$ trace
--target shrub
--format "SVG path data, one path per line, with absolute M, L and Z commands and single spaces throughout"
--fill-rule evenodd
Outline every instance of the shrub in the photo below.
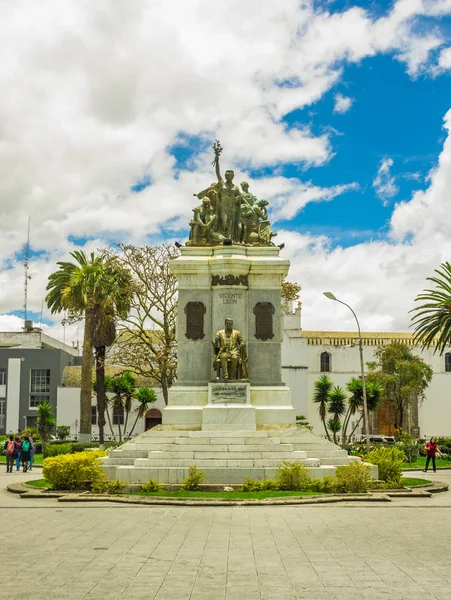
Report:
M 310 480 L 309 475 L 308 468 L 296 461 L 293 462 L 283 461 L 278 470 L 277 480 L 278 488 L 281 490 L 290 490 L 297 491 L 305 489 L 309 489 Z
M 105 489 L 109 495 L 110 494 L 116 495 L 121 493 L 124 487 L 126 487 L 128 484 L 119 480 L 114 480 L 112 481 L 106 481 L 105 484 Z
M 59 439 L 63 441 L 70 435 L 70 426 L 68 425 L 58 425 L 56 429 L 56 433 Z
M 71 453 L 71 444 L 69 443 L 67 444 L 51 444 L 46 447 L 45 451 L 44 458 L 57 456 Z
M 144 492 L 156 492 L 163 491 L 164 487 L 155 480 L 151 479 L 149 481 L 145 483 L 141 486 L 141 490 Z
M 243 483 L 241 487 L 240 486 L 239 491 L 246 492 L 261 491 L 263 483 L 259 480 L 253 480 L 249 478 L 246 478 Z
M 195 465 L 189 467 L 189 476 L 185 479 L 181 489 L 187 491 L 194 491 L 198 490 L 200 485 L 204 479 L 204 475 L 203 471 L 198 471 L 197 466 Z
M 321 491 L 325 493 L 334 493 L 336 490 L 336 477 L 334 476 L 328 475 L 323 478 L 320 482 L 320 487 L 319 491 Z
M 336 467 L 336 475 L 334 485 L 336 491 L 342 493 L 362 493 L 367 491 L 371 485 L 372 480 L 370 467 L 359 461 L 354 461 L 348 465 L 344 465 Z
M 402 474 L 402 467 L 404 460 L 404 453 L 401 449 L 394 447 L 381 447 L 381 448 L 374 450 L 367 455 L 365 459 L 368 462 L 378 465 L 379 470 L 378 475 L 380 480 L 394 482 L 399 487 L 401 486 Z
M 279 488 L 278 483 L 273 480 L 268 479 L 262 482 L 262 488 L 260 488 L 264 491 L 277 491 Z
M 43 473 L 43 477 L 52 484 L 53 488 L 63 490 L 88 489 L 105 480 L 105 476 L 101 470 L 98 458 L 107 454 L 106 452 L 100 451 L 91 452 L 72 454 L 66 454 L 44 459 Z

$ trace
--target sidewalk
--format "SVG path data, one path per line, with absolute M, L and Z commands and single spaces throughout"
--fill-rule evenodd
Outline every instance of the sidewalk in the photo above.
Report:
M 451 597 L 451 493 L 442 493 L 426 499 L 395 499 L 391 503 L 285 507 L 178 507 L 59 503 L 52 499 L 23 499 L 6 491 L 6 483 L 41 478 L 38 471 L 30 473 L 0 473 L 0 501 L 3 540 L 9 540 L 1 545 L 0 599 L 45 600 L 294 600 L 302 599 L 317 600 L 422 600 L 426 599 L 447 600 Z M 429 478 L 446 479 L 441 473 Z

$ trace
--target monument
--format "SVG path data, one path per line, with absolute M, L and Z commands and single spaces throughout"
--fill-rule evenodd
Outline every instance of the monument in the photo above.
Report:
M 162 425 L 139 436 L 111 453 L 103 464 L 108 477 L 138 483 L 153 478 L 163 483 L 181 483 L 188 473 L 189 466 L 195 464 L 204 471 L 206 484 L 239 484 L 247 477 L 258 479 L 273 478 L 282 460 L 299 460 L 312 470 L 313 478 L 332 474 L 337 464 L 346 464 L 349 460 L 345 451 L 297 426 L 289 389 L 281 379 L 281 345 L 283 333 L 281 314 L 281 289 L 290 262 L 280 256 L 280 249 L 272 241 L 275 236 L 268 217 L 267 202 L 251 193 L 247 182 L 241 182 L 241 190 L 234 182 L 234 172 L 227 169 L 223 180 L 220 167 L 221 144 L 217 141 L 213 144 L 216 182 L 195 195 L 202 203 L 193 209 L 189 238 L 178 257 L 172 261 L 171 268 L 178 281 L 178 317 L 176 330 L 178 350 L 177 382 L 169 391 L 168 405 L 163 412 Z

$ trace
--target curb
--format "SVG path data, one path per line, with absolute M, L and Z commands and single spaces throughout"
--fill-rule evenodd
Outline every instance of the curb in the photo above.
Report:
M 421 489 L 413 488 L 408 488 L 400 490 L 385 490 L 381 492 L 371 492 L 359 494 L 325 495 L 306 497 L 298 497 L 294 496 L 256 500 L 195 499 L 160 497 L 143 497 L 96 495 L 86 491 L 76 492 L 60 492 L 36 488 L 30 489 L 29 485 L 22 483 L 11 484 L 7 486 L 7 490 L 12 493 L 19 494 L 21 498 L 28 499 L 56 498 L 59 502 L 105 502 L 125 504 L 180 506 L 283 506 L 322 504 L 346 502 L 391 502 L 391 498 L 429 498 L 433 494 L 448 491 L 449 485 L 439 482 L 435 482 L 421 487 Z

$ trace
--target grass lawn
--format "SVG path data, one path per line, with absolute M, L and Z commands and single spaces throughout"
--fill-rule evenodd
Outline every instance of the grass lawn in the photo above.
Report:
M 403 478 L 403 480 L 404 486 L 409 487 L 413 487 L 428 484 L 432 483 L 430 482 L 432 481 L 420 478 Z
M 43 458 L 42 454 L 35 454 L 34 459 L 34 464 L 42 465 L 43 463 Z M 0 464 L 2 463 L 6 463 L 6 456 L 4 455 L 0 455 Z
M 409 463 L 403 463 L 403 469 L 425 469 L 426 457 L 424 456 L 419 456 L 415 462 Z M 436 460 L 436 464 L 437 468 L 442 467 L 451 467 L 451 459 L 447 457 L 444 460 L 437 456 Z M 431 462 L 428 467 L 432 469 Z
M 38 488 L 51 488 L 52 484 L 48 482 L 44 479 L 41 479 L 37 480 L 27 481 L 27 485 Z

